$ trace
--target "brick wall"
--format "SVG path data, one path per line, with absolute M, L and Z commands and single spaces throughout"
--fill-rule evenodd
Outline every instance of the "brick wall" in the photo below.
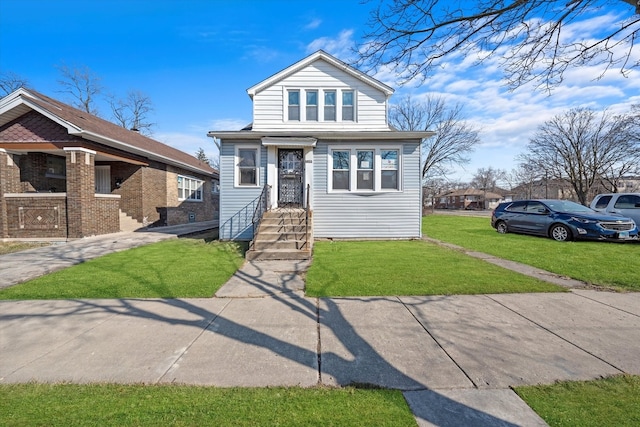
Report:
M 68 238 L 80 238 L 94 235 L 96 226 L 93 217 L 93 210 L 95 199 L 95 170 L 94 166 L 95 162 L 95 152 L 91 152 L 87 150 L 69 148 L 66 153 L 67 204 Z
M 95 194 L 92 220 L 95 225 L 94 234 L 98 235 L 119 232 L 120 230 L 120 221 L 119 216 L 120 202 L 121 198 L 108 195 Z
M 64 193 L 49 194 L 43 193 L 35 193 L 33 194 L 22 194 L 14 196 L 5 196 L 8 224 L 6 237 L 32 239 L 37 238 L 67 238 L 67 219 L 65 203 L 66 198 Z
M 143 212 L 148 224 L 158 225 L 156 226 L 168 225 L 161 219 L 160 212 L 158 208 L 167 206 L 169 202 L 167 198 L 167 175 L 166 166 L 154 162 L 149 165 L 149 167 L 143 168 L 142 185 L 142 193 L 144 194 L 143 203 Z
M 117 194 L 121 195 L 120 209 L 138 221 L 142 222 L 144 217 L 143 208 L 142 183 L 143 174 L 141 166 L 120 162 L 111 163 L 112 194 Z M 120 182 L 120 187 L 117 188 L 116 181 Z

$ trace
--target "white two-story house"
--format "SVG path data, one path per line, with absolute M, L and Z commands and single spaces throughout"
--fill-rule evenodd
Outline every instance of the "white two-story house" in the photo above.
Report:
M 262 211 L 285 212 L 305 212 L 299 217 L 312 218 L 307 234 L 316 238 L 366 239 L 371 238 L 417 238 L 421 236 L 421 140 L 432 135 L 429 131 L 413 132 L 398 131 L 388 125 L 388 109 L 392 88 L 322 51 L 318 51 L 246 90 L 253 102 L 253 123 L 240 131 L 210 131 L 208 136 L 213 137 L 220 149 L 220 238 L 226 240 L 252 240 Z M 286 235 L 278 240 L 290 239 Z M 310 242 L 304 246 L 310 250 Z

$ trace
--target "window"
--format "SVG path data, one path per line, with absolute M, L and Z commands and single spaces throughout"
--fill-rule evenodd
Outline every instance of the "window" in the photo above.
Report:
M 178 175 L 178 200 L 198 201 L 202 201 L 203 192 L 202 189 L 204 181 L 186 176 Z
M 306 92 L 306 121 L 318 121 L 318 92 L 315 90 L 310 90 Z
M 329 147 L 328 160 L 328 191 L 375 192 L 384 192 L 401 191 L 402 187 L 401 176 L 401 148 L 372 149 L 365 146 L 346 149 L 339 146 Z
M 597 202 L 595 206 L 598 209 L 605 209 L 609 203 L 612 197 L 613 196 L 602 196 Z
M 354 121 L 354 91 L 342 91 L 342 121 Z
M 299 90 L 288 90 L 288 120 L 299 121 L 300 119 L 300 94 Z
M 381 150 L 381 189 L 389 189 L 398 190 L 398 179 L 399 163 L 398 165 L 399 155 L 398 150 Z
M 350 151 L 334 150 L 332 153 L 333 160 L 332 183 L 332 190 L 350 190 Z
M 45 176 L 50 178 L 66 179 L 66 158 L 64 157 L 49 155 L 47 155 L 47 170 Z
M 236 182 L 238 186 L 258 186 L 258 170 L 257 166 L 258 148 L 237 148 L 237 171 Z
M 373 157 L 373 150 L 357 150 L 357 190 L 374 190 Z
M 526 206 L 527 202 L 525 201 L 517 201 L 519 202 L 515 202 L 508 206 L 505 210 L 512 212 L 517 212 L 522 213 L 526 211 Z
M 614 208 L 619 209 L 634 209 L 640 207 L 640 196 L 632 195 L 623 195 L 619 197 L 614 206 Z
M 324 121 L 336 121 L 336 93 L 335 89 L 330 91 L 324 91 Z

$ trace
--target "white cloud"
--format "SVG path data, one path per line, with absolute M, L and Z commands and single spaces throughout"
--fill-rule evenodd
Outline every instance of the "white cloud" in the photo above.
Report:
M 353 39 L 354 30 L 350 29 L 341 30 L 336 38 L 328 37 L 322 37 L 314 40 L 308 44 L 306 50 L 309 54 L 319 50 L 323 50 L 345 62 L 352 62 L 354 59 L 354 51 L 355 43 Z
M 305 31 L 306 30 L 311 30 L 316 29 L 321 25 L 322 21 L 321 19 L 315 18 L 313 19 L 303 27 Z

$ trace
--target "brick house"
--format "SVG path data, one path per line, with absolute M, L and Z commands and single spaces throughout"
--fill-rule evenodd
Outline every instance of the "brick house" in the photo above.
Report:
M 71 239 L 121 231 L 126 221 L 128 229 L 146 226 L 174 225 L 217 218 L 217 204 L 218 172 L 205 163 L 188 154 L 53 99 L 30 89 L 19 89 L 0 100 L 0 239 Z
M 498 193 L 471 188 L 466 189 L 452 190 L 443 194 L 436 196 L 436 203 L 435 207 L 438 209 L 460 209 L 473 210 L 492 209 L 496 207 L 500 202 L 504 201 L 504 197 Z

